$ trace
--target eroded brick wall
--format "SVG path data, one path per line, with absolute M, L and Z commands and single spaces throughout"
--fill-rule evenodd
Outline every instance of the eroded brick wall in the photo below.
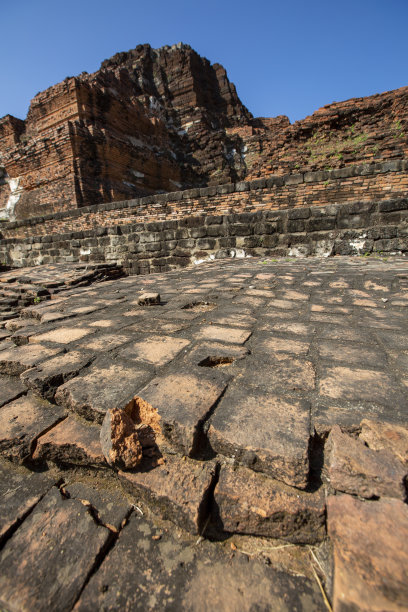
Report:
M 396 161 L 350 167 L 331 171 L 323 171 L 277 176 L 246 182 L 241 182 L 156 195 L 128 201 L 116 202 L 77 209 L 11 223 L 2 224 L 0 230 L 4 238 L 18 238 L 89 230 L 94 228 L 109 227 L 119 224 L 123 225 L 144 222 L 182 219 L 187 216 L 208 215 L 219 215 L 268 210 L 272 211 L 310 206 L 324 206 L 330 203 L 338 204 L 356 201 L 379 201 L 391 198 L 396 199 L 405 197 L 408 192 L 408 161 Z
M 59 213 L 43 218 L 3 224 L 0 245 L 0 261 L 4 264 L 18 267 L 57 262 L 117 261 L 131 273 L 144 273 L 182 266 L 207 258 L 233 255 L 242 256 L 247 255 L 278 256 L 353 254 L 377 252 L 392 253 L 408 253 L 408 202 L 407 198 L 408 176 L 403 162 L 388 162 L 384 164 L 362 166 L 329 172 L 308 173 L 186 191 L 153 196 L 136 200 L 113 203 Z

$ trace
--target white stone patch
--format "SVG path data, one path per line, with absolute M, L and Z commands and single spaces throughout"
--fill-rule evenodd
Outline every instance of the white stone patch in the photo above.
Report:
M 308 255 L 309 253 L 309 249 L 308 245 L 300 245 L 297 247 L 292 247 L 289 249 L 288 256 L 293 257 L 303 257 Z
M 80 249 L 80 256 L 89 255 L 90 255 L 91 251 L 89 247 L 88 249 Z
M 182 184 L 171 179 L 169 179 L 169 183 L 170 183 L 179 189 L 182 187 Z
M 324 257 L 328 257 L 332 254 L 333 246 L 333 241 L 329 240 L 322 240 L 316 242 L 316 245 L 314 250 L 314 254 L 317 256 Z
M 131 169 L 130 171 L 135 177 L 140 178 L 144 178 L 145 174 L 138 171 Z
M 149 99 L 149 105 L 151 110 L 156 111 L 160 111 L 162 110 L 162 106 L 158 100 L 154 96 L 150 96 Z
M 15 211 L 15 207 L 21 196 L 24 188 L 20 187 L 20 183 L 21 177 L 10 178 L 6 174 L 2 180 L 6 182 L 9 186 L 10 190 L 10 194 L 7 201 L 6 206 L 0 210 L 0 218 L 7 219 L 12 222 L 15 218 L 14 211 Z
M 215 254 L 210 254 L 208 257 L 200 259 L 193 259 L 193 263 L 194 265 L 198 265 L 215 259 Z
M 360 237 L 350 241 L 349 243 L 352 248 L 358 253 L 360 254 L 364 249 L 366 234 L 362 234 Z

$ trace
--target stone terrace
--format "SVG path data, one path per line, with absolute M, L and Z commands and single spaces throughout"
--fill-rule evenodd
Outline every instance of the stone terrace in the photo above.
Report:
M 87 287 L 71 287 L 38 304 L 26 307 L 0 324 L 0 519 L 0 607 L 14 610 L 132 610 L 136 609 L 243 610 L 407 609 L 408 521 L 407 493 L 408 433 L 407 393 L 408 379 L 408 262 L 402 258 L 326 258 L 219 260 L 192 268 L 142 277 L 119 278 Z M 143 461 L 132 470 L 109 466 L 99 435 L 116 407 L 131 415 L 140 432 L 149 429 L 150 443 L 142 441 Z M 161 294 L 160 304 L 141 305 L 140 296 L 147 292 Z

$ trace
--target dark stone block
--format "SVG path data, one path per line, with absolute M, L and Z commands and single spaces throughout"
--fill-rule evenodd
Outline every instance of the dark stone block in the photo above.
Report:
M 380 213 L 376 218 L 380 224 L 393 224 L 400 225 L 403 219 L 406 218 L 406 211 L 393 211 L 395 212 Z
M 333 204 L 332 205 L 320 206 L 314 206 L 310 208 L 311 216 L 317 218 L 329 216 L 333 216 L 333 217 L 337 216 L 339 212 L 342 208 L 337 205 Z
M 253 232 L 253 227 L 247 224 L 242 223 L 244 224 L 231 224 L 229 227 L 229 231 L 232 236 L 247 236 L 252 234 Z
M 206 225 L 218 225 L 223 223 L 224 221 L 224 216 L 220 215 L 211 215 L 205 217 L 205 221 Z
M 408 199 L 400 199 L 396 200 L 392 200 L 384 201 L 379 203 L 379 212 L 390 212 L 404 210 L 408 210 Z
M 367 237 L 375 240 L 384 239 L 388 239 L 397 237 L 398 233 L 398 226 L 394 226 L 383 226 L 377 227 L 370 229 L 367 233 Z
M 154 232 L 160 232 L 162 229 L 162 224 L 159 222 L 150 222 L 145 224 L 145 228 L 147 231 Z
M 347 240 L 343 240 L 339 239 L 340 240 L 335 240 L 333 247 L 333 255 L 351 255 L 355 253 L 355 251 Z
M 390 160 L 392 161 L 387 161 L 382 163 L 382 172 L 394 172 L 401 171 L 402 167 L 402 165 L 401 160 Z
M 176 232 L 176 238 L 179 239 L 185 239 L 189 238 L 189 231 L 187 227 L 183 227 L 182 229 L 178 229 Z
M 219 240 L 219 244 L 221 248 L 232 248 L 236 246 L 236 238 L 232 236 L 227 236 L 229 237 L 220 238 Z
M 207 231 L 207 235 L 211 237 L 221 237 L 227 235 L 227 227 L 224 225 L 216 225 L 212 226 L 208 226 L 206 229 Z
M 276 232 L 276 223 L 261 222 L 254 224 L 254 230 L 255 234 L 262 235 L 267 235 L 272 234 Z
M 311 231 L 311 232 L 315 231 L 330 230 L 334 229 L 336 226 L 336 217 L 321 217 L 319 218 L 313 218 L 309 219 L 306 223 L 306 227 L 307 231 Z
M 299 173 L 297 174 L 285 175 L 285 185 L 296 185 L 300 184 L 304 182 L 304 175 Z
M 374 250 L 378 252 L 391 252 L 398 251 L 399 249 L 399 239 L 382 239 L 374 242 Z
M 296 219 L 294 220 L 289 220 L 287 224 L 287 231 L 290 232 L 301 232 L 305 231 L 305 221 L 301 219 Z M 311 220 L 313 221 L 311 222 L 315 221 L 317 220 Z
M 200 197 L 207 197 L 216 195 L 217 191 L 215 186 L 211 186 L 213 187 L 207 187 L 201 188 L 199 189 L 199 193 Z
M 167 194 L 165 193 L 163 194 L 156 194 L 154 197 L 154 199 L 155 203 L 165 204 L 167 201 Z
M 249 182 L 249 188 L 251 191 L 265 188 L 266 184 L 266 180 L 263 178 L 258 178 L 260 179 L 256 179 Z
M 347 214 L 359 214 L 363 213 L 372 212 L 376 208 L 376 204 L 373 202 L 367 202 L 361 201 L 363 202 L 355 202 L 345 205 L 345 210 L 347 210 Z M 340 209 L 343 210 L 343 205 Z
M 234 192 L 235 191 L 235 187 L 234 183 L 230 183 L 228 184 L 218 185 L 217 188 L 217 193 L 220 195 L 229 194 Z
M 276 246 L 278 242 L 278 235 L 274 234 L 276 235 L 267 235 L 262 237 L 263 246 L 268 248 L 272 248 Z
M 177 225 L 181 228 L 186 228 L 199 227 L 203 225 L 204 223 L 204 218 L 201 214 L 200 216 L 189 216 L 179 220 Z
M 265 182 L 265 186 L 268 188 L 277 187 L 282 187 L 284 183 L 284 178 L 281 176 L 277 176 L 273 175 L 268 178 L 267 178 Z
M 206 239 L 198 239 L 197 242 L 197 247 L 201 249 L 207 250 L 211 250 L 215 248 L 216 242 L 216 240 L 212 238 L 208 238 Z
M 189 233 L 190 233 L 191 238 L 202 238 L 208 235 L 207 229 L 204 225 L 199 227 L 191 228 Z
M 122 234 L 120 226 L 115 226 L 107 228 L 107 234 L 110 235 L 120 235 Z M 90 235 L 92 235 L 93 232 L 92 231 Z M 87 231 L 86 233 L 88 233 Z M 84 234 L 85 236 L 85 233 Z
M 248 182 L 242 181 L 237 183 L 236 182 L 235 189 L 238 192 L 248 191 L 250 187 L 248 186 L 250 185 Z
M 288 213 L 288 218 L 292 220 L 299 219 L 306 219 L 310 217 L 310 208 L 294 208 L 296 209 L 289 210 Z

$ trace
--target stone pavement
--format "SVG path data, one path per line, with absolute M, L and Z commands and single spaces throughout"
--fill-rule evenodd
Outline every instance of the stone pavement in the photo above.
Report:
M 15 310 L 48 299 L 53 295 L 70 287 L 86 286 L 92 283 L 120 277 L 124 275 L 123 268 L 115 263 L 100 262 L 102 263 L 52 264 L 44 265 L 33 268 L 21 268 L 8 271 L 0 271 L 0 322 L 15 317 Z
M 404 258 L 327 258 L 218 260 L 187 269 L 141 277 L 126 277 L 84 287 L 67 288 L 50 299 L 21 309 L 0 326 L 0 608 L 7 610 L 309 610 L 407 610 L 408 534 L 407 480 L 408 468 L 408 321 L 408 263 Z M 138 298 L 145 293 L 160 293 L 160 302 L 152 305 Z

